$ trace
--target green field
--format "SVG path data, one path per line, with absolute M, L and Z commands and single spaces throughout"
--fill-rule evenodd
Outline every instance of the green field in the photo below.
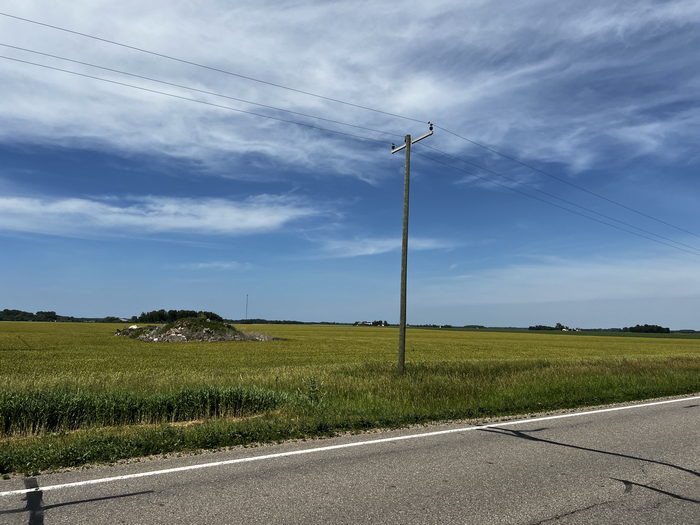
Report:
M 397 328 L 305 325 L 240 326 L 245 331 L 263 332 L 281 339 L 269 342 L 192 343 L 147 343 L 113 336 L 116 324 L 1 322 L 0 331 L 0 472 L 29 472 L 150 454 L 309 437 L 380 427 L 393 427 L 439 420 L 515 414 L 688 393 L 700 392 L 700 340 L 696 338 L 658 337 L 571 336 L 567 334 L 408 329 L 406 375 L 396 373 Z

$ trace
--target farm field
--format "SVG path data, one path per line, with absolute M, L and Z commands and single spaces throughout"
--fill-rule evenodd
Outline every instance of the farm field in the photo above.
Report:
M 409 329 L 407 339 L 407 372 L 401 377 L 396 371 L 397 328 L 302 325 L 240 325 L 242 331 L 266 333 L 280 339 L 268 342 L 184 343 L 146 343 L 113 335 L 120 324 L 1 322 L 0 331 L 0 472 L 31 472 L 144 455 L 330 435 L 337 432 L 399 426 L 448 419 L 480 418 L 700 392 L 700 339 L 691 337 L 573 336 L 566 334 Z

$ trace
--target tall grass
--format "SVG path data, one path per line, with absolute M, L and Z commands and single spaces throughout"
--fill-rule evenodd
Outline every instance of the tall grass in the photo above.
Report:
M 190 421 L 218 417 L 240 417 L 259 413 L 276 408 L 289 399 L 284 393 L 256 387 L 219 387 L 210 386 L 184 389 L 171 392 L 137 392 L 118 390 L 98 392 L 57 389 L 34 391 L 0 391 L 0 435 L 23 435 L 72 430 L 90 427 Z

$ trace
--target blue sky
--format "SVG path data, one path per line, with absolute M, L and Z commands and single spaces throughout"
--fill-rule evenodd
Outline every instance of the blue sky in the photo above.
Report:
M 561 323 L 584 327 L 611 327 L 647 323 L 700 330 L 700 228 L 697 136 L 700 131 L 700 3 L 693 1 L 449 1 L 396 3 L 382 2 L 257 2 L 252 5 L 189 1 L 55 2 L 8 0 L 1 11 L 416 120 L 403 119 L 200 68 L 0 15 L 0 55 L 360 136 L 364 140 L 161 95 L 6 59 L 0 59 L 0 308 L 55 311 L 74 316 L 131 315 L 156 308 L 206 309 L 231 318 L 243 318 L 248 294 L 250 317 L 312 321 L 398 320 L 403 154 L 390 155 L 390 143 L 427 132 L 427 120 L 438 124 L 434 135 L 413 147 L 408 297 L 408 322 L 520 326 Z M 149 81 L 12 48 L 7 44 L 361 127 L 355 128 Z M 540 170 L 535 171 L 462 140 L 446 130 L 484 144 Z M 619 226 L 614 229 L 580 214 Z

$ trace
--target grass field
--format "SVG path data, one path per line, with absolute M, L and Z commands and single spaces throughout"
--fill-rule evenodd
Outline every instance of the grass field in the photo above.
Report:
M 658 337 L 571 336 L 567 334 L 408 329 L 406 375 L 396 373 L 396 328 L 292 325 L 240 326 L 245 331 L 264 332 L 281 339 L 269 342 L 192 343 L 147 343 L 113 336 L 116 324 L 24 323 L 1 322 L 0 327 L 0 472 L 29 472 L 143 455 L 316 436 L 381 427 L 392 427 L 438 420 L 524 413 L 696 392 L 700 391 L 700 340 L 696 338 Z

